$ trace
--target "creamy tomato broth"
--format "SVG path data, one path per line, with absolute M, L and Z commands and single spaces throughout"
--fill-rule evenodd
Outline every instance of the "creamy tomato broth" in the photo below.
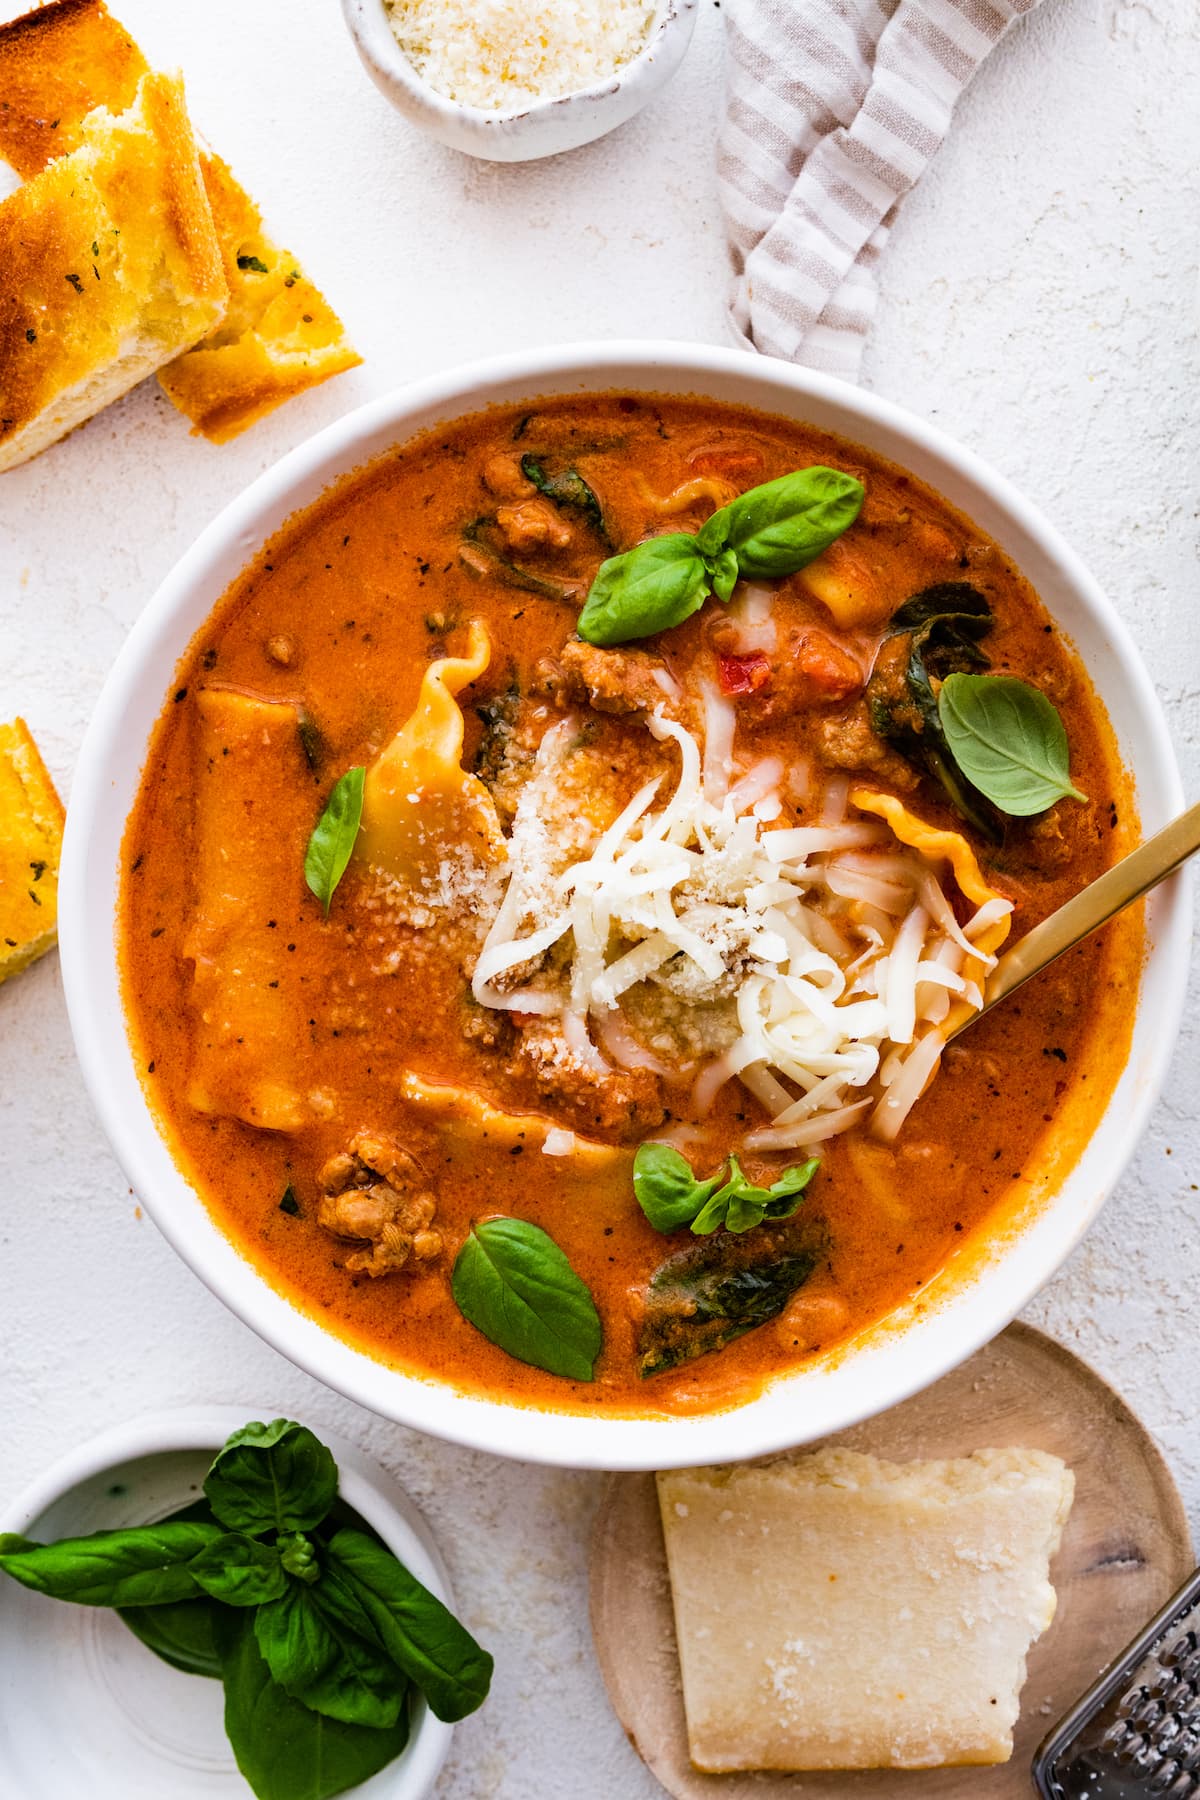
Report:
M 491 410 L 424 436 L 348 477 L 287 524 L 231 588 L 186 653 L 158 724 L 127 833 L 119 929 L 128 1014 L 147 1094 L 183 1170 L 246 1256 L 299 1304 L 380 1359 L 478 1391 L 560 1407 L 667 1413 L 737 1403 L 779 1372 L 834 1348 L 919 1293 L 965 1245 L 992 1241 L 1053 1157 L 1067 1167 L 1126 1058 L 1137 928 L 1089 941 L 940 1055 L 945 1031 L 975 1006 L 995 954 L 1103 870 L 1133 835 L 1132 800 L 1088 677 L 1023 578 L 976 528 L 915 479 L 858 447 L 787 421 L 701 401 L 609 395 Z M 854 476 L 866 489 L 856 519 L 801 569 L 745 579 L 671 627 L 613 645 L 582 642 L 575 629 L 600 564 L 654 537 L 687 538 L 745 491 L 814 465 Z M 1074 795 L 1015 818 L 976 791 L 937 738 L 937 695 L 951 672 L 1018 677 L 1053 703 L 1065 728 Z M 541 1227 L 595 1303 L 603 1343 L 564 1375 L 522 1337 L 507 1343 L 451 1274 L 473 1227 L 500 1217 Z M 309 844 L 336 784 L 362 770 L 362 821 L 335 889 L 337 817 Z M 673 1146 L 652 1169 L 645 1213 L 633 1186 L 635 1152 L 649 1142 Z

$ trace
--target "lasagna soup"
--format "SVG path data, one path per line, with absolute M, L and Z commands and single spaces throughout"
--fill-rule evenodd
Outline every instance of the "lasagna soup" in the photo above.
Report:
M 920 482 L 861 448 L 789 421 L 699 400 L 611 394 L 494 409 L 426 434 L 346 478 L 281 530 L 226 594 L 185 655 L 155 733 L 126 839 L 119 933 L 129 1024 L 148 1097 L 181 1169 L 240 1248 L 292 1301 L 382 1361 L 474 1391 L 564 1409 L 664 1414 L 739 1404 L 781 1371 L 832 1351 L 902 1307 L 921 1305 L 1022 1220 L 1071 1163 L 1125 1062 L 1140 930 L 1129 918 L 1075 950 L 955 1043 L 999 953 L 1132 846 L 1137 820 L 1104 714 L 1074 653 L 1000 549 Z

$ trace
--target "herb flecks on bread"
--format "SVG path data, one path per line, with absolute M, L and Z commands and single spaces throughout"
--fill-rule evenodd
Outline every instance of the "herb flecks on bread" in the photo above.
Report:
M 266 234 L 257 208 L 221 158 L 200 142 L 200 165 L 230 295 L 228 307 L 217 325 L 159 371 L 167 396 L 192 422 L 195 431 L 216 442 L 225 442 L 285 401 L 362 361 L 347 341 L 340 321 L 291 251 L 277 246 Z M 0 156 L 26 179 L 78 145 L 87 115 L 102 106 L 115 114 L 129 108 L 148 66 L 137 45 L 100 0 L 55 0 L 0 28 Z
M 224 320 L 201 343 L 160 372 L 160 382 L 172 403 L 192 421 L 195 431 L 215 442 L 226 442 L 283 402 L 362 361 L 345 339 L 342 323 L 291 252 L 276 245 L 266 233 L 258 209 L 220 156 L 205 150 L 202 166 L 231 296 Z
M 0 470 L 9 469 L 41 451 L 203 337 L 226 313 L 228 289 L 180 80 L 152 72 L 143 77 L 132 106 L 116 115 L 101 107 L 84 119 L 76 149 L 53 161 L 0 204 L 0 450 Z
M 64 811 L 48 771 L 23 719 L 0 725 L 0 983 L 48 951 L 57 940 L 57 894 Z

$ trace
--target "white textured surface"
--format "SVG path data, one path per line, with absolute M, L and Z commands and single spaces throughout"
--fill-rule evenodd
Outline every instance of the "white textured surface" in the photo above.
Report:
M 129 623 L 201 525 L 257 471 L 322 423 L 412 374 L 492 350 L 603 334 L 723 339 L 724 252 L 710 160 L 719 92 L 720 20 L 708 1 L 685 69 L 654 110 L 602 143 L 547 164 L 495 169 L 438 149 L 400 123 L 358 67 L 333 0 L 211 0 L 201 8 L 115 0 L 116 10 L 155 59 L 185 68 L 195 116 L 342 311 L 367 363 L 223 450 L 197 442 L 151 384 L 25 469 L 0 478 L 0 718 L 25 713 L 66 791 L 89 710 Z M 1200 631 L 1197 627 L 1197 268 L 1200 54 L 1193 0 L 1051 0 L 995 54 L 967 96 L 946 149 L 901 218 L 884 271 L 879 327 L 868 357 L 869 383 L 956 433 L 1037 497 L 1089 560 L 1129 621 L 1170 711 L 1190 795 L 1200 790 Z M 608 1710 L 589 1647 L 583 1574 L 594 1478 L 511 1467 L 414 1437 L 342 1403 L 291 1369 L 223 1311 L 141 1219 L 90 1114 L 73 1059 L 53 958 L 0 993 L 0 1490 L 9 1496 L 71 1440 L 142 1409 L 181 1400 L 239 1400 L 337 1426 L 397 1470 L 436 1526 L 467 1617 L 499 1657 L 494 1699 L 460 1730 L 438 1793 L 446 1800 L 600 1800 L 657 1793 Z M 1164 1444 L 1200 1526 L 1200 1364 L 1194 1352 L 1200 1271 L 1197 1033 L 1191 1031 L 1140 1154 L 1098 1227 L 1030 1314 L 1088 1357 L 1132 1400 Z

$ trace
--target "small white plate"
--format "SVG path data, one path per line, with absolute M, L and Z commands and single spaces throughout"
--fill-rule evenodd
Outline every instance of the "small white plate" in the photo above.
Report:
M 4 1578 L 0 1598 L 0 1794 L 7 1800 L 246 1800 L 252 1791 L 239 1773 L 223 1728 L 221 1683 L 176 1671 L 144 1647 L 110 1609 L 75 1606 L 41 1597 Z M 196 1500 L 212 1458 L 227 1437 L 253 1417 L 277 1416 L 253 1407 L 205 1407 L 152 1414 L 105 1433 L 66 1455 L 0 1514 L 0 1528 L 44 1541 L 154 1521 Z M 454 1606 L 448 1577 L 428 1527 L 390 1475 L 337 1436 L 321 1431 L 339 1466 L 341 1498 L 377 1531 L 407 1568 L 447 1605 Z M 430 1792 L 447 1754 L 452 1733 L 419 1699 L 413 1711 L 412 1736 L 402 1756 L 352 1792 L 364 1800 L 419 1800 Z

